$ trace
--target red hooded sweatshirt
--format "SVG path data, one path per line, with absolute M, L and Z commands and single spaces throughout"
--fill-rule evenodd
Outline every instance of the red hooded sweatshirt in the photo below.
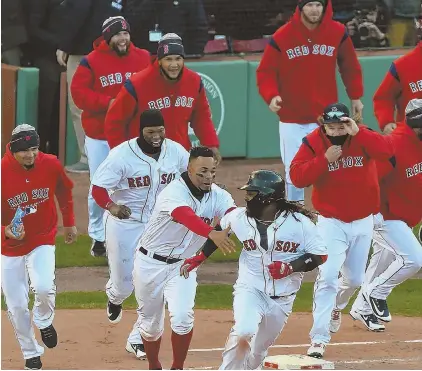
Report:
M 121 57 L 101 38 L 94 42 L 94 50 L 81 60 L 80 64 L 75 72 L 71 85 L 71 93 L 76 106 L 82 110 L 82 125 L 87 136 L 93 139 L 105 140 L 104 127 L 105 116 L 111 100 L 116 97 L 124 83 L 131 75 L 144 69 L 150 64 L 150 56 L 147 50 L 136 48 L 131 42 L 128 54 Z
M 54 196 L 56 196 L 63 218 L 63 223 L 65 227 L 75 226 L 72 193 L 73 183 L 67 176 L 62 165 L 55 156 L 39 152 L 32 170 L 26 170 L 16 161 L 7 144 L 7 151 L 1 161 L 2 189 L 1 202 L 1 222 L 2 226 L 1 241 L 1 254 L 7 256 L 23 256 L 42 245 L 55 245 L 55 239 L 57 232 L 57 211 Z M 24 240 L 6 239 L 5 234 L 5 227 L 11 223 L 18 206 L 34 206 L 38 209 L 35 213 L 24 216 L 22 220 L 24 225 L 25 235 Z
M 219 147 L 219 141 L 211 117 L 211 113 L 205 90 L 200 75 L 184 66 L 181 78 L 176 83 L 164 79 L 157 60 L 150 67 L 128 80 L 107 112 L 105 126 L 106 136 L 111 149 L 125 141 L 139 136 L 139 119 L 142 112 L 148 109 L 160 109 L 164 117 L 166 133 L 166 137 L 179 143 L 189 150 L 191 146 L 188 133 L 188 124 L 190 124 L 201 144 L 210 147 Z
M 409 126 L 402 122 L 398 124 L 397 128 L 387 137 L 391 140 L 394 150 L 394 156 L 388 161 L 377 162 L 378 175 L 380 180 L 381 202 L 381 212 L 385 220 L 401 220 L 413 227 L 422 221 L 422 142 L 415 133 Z
M 336 80 L 336 68 L 338 64 L 343 81 L 350 99 L 358 99 L 363 96 L 363 82 L 362 71 L 354 47 L 344 25 L 332 20 L 333 13 L 331 0 L 328 0 L 321 24 L 313 31 L 307 29 L 301 20 L 301 11 L 297 8 L 292 20 L 278 29 L 271 39 L 264 52 L 257 70 L 257 83 L 260 95 L 268 105 L 275 96 L 280 96 L 282 100 L 281 109 L 277 112 L 281 122 L 294 123 L 316 123 L 318 117 L 327 105 L 337 102 L 338 98 Z
M 380 194 L 375 160 L 388 160 L 393 154 L 393 149 L 390 142 L 383 136 L 359 124 L 360 131 L 354 136 L 348 138 L 342 147 L 342 157 L 334 163 L 328 163 L 325 154 L 328 148 L 332 145 L 326 136 L 323 127 L 318 128 L 304 138 L 303 142 L 290 167 L 290 176 L 293 184 L 299 188 L 304 188 L 313 184 L 312 201 L 315 209 L 324 217 L 337 219 L 347 223 L 364 218 L 371 214 L 379 212 Z
M 404 121 L 406 106 L 411 99 L 422 99 L 422 40 L 413 50 L 394 61 L 381 84 L 375 93 L 373 100 L 374 106 L 374 111 L 381 129 L 383 129 L 387 124 Z

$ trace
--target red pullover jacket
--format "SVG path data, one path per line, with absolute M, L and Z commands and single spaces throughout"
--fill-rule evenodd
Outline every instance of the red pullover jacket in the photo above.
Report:
M 342 147 L 342 157 L 334 163 L 328 163 L 325 154 L 331 144 L 325 134 L 323 127 L 317 128 L 305 138 L 298 152 L 291 163 L 290 176 L 293 184 L 297 187 L 302 188 L 313 185 L 312 201 L 315 209 L 324 217 L 337 219 L 347 223 L 364 218 L 379 211 L 380 203 L 380 193 L 375 160 L 388 160 L 393 154 L 391 143 L 383 136 L 359 124 L 360 131 L 353 137 L 349 137 Z
M 72 195 L 73 183 L 67 176 L 60 162 L 55 156 L 39 152 L 32 170 L 25 170 L 16 160 L 11 153 L 8 144 L 6 153 L 1 161 L 2 188 L 1 203 L 2 240 L 1 253 L 6 256 L 23 256 L 42 245 L 55 245 L 55 239 L 57 232 L 57 213 L 54 197 L 56 195 L 63 218 L 63 223 L 65 227 L 75 226 Z M 37 206 L 37 212 L 24 216 L 23 221 L 25 235 L 24 240 L 6 239 L 4 232 L 6 226 L 10 224 L 18 206 Z
M 189 150 L 191 146 L 188 133 L 188 125 L 189 121 L 201 144 L 210 147 L 219 147 L 219 141 L 211 117 L 211 113 L 205 90 L 200 75 L 184 67 L 181 78 L 176 82 L 167 81 L 162 75 L 157 61 L 148 68 L 127 81 L 108 111 L 105 122 L 106 136 L 111 149 L 127 140 L 138 137 L 139 133 L 139 119 L 142 112 L 148 109 L 161 109 L 164 118 L 166 133 L 166 137 L 179 143 Z
M 125 82 L 131 75 L 144 69 L 150 64 L 150 56 L 148 51 L 137 48 L 131 43 L 129 47 L 129 53 L 125 56 L 121 57 L 100 37 L 94 44 L 94 50 L 82 59 L 75 73 L 71 83 L 71 93 L 76 106 L 82 110 L 82 125 L 87 136 L 93 139 L 105 140 L 104 127 L 105 116 L 111 100 L 115 98 Z
M 281 109 L 277 112 L 281 122 L 294 123 L 316 123 L 318 117 L 327 105 L 338 101 L 336 78 L 336 65 L 338 64 L 341 75 L 350 99 L 358 99 L 363 96 L 363 80 L 361 67 L 352 43 L 344 25 L 332 20 L 333 13 L 331 1 L 328 0 L 323 20 L 317 29 L 311 31 L 307 29 L 301 20 L 299 7 L 297 8 L 292 20 L 276 31 L 265 50 L 257 70 L 257 83 L 260 94 L 268 105 L 273 98 L 279 95 L 282 99 Z
M 394 61 L 384 79 L 374 95 L 373 99 L 375 116 L 376 116 L 381 130 L 389 123 L 400 122 L 404 121 L 406 106 L 411 99 L 422 99 L 422 40 L 413 50 Z M 396 117 L 395 116 L 396 108 L 397 110 Z
M 394 150 L 394 156 L 388 161 L 381 161 L 377 162 L 378 175 L 380 180 L 381 202 L 381 212 L 385 220 L 401 220 L 413 227 L 422 221 L 422 143 L 411 128 L 403 122 L 398 124 L 397 128 L 387 137 L 391 140 Z

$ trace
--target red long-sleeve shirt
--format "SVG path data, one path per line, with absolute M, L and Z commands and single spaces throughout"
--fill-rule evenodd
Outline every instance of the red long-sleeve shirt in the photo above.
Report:
M 120 56 L 101 38 L 94 43 L 94 50 L 81 60 L 80 64 L 76 70 L 70 88 L 73 99 L 75 103 L 82 111 L 82 125 L 87 136 L 94 139 L 105 140 L 104 127 L 105 116 L 111 100 L 115 98 L 125 82 L 131 75 L 144 69 L 150 65 L 150 56 L 148 51 L 135 47 L 131 42 L 127 55 Z
M 24 256 L 40 245 L 54 245 L 57 232 L 57 211 L 54 196 L 56 196 L 63 218 L 64 227 L 70 227 L 75 225 L 72 195 L 73 182 L 67 177 L 63 167 L 55 156 L 39 152 L 32 170 L 25 170 L 16 160 L 11 153 L 8 144 L 6 155 L 1 159 L 2 190 L 1 201 L 2 237 L 1 254 L 8 256 Z M 3 229 L 11 223 L 18 206 L 22 207 L 33 206 L 37 209 L 35 213 L 24 216 L 23 221 L 25 235 L 24 240 L 6 239 Z
M 385 220 L 401 220 L 413 227 L 422 221 L 422 143 L 411 128 L 402 121 L 397 127 L 390 136 L 386 136 L 391 140 L 394 150 L 394 156 L 388 161 L 377 161 L 377 169 L 380 182 L 381 200 L 381 212 Z
M 383 136 L 361 125 L 360 130 L 354 137 L 348 138 L 342 148 L 342 155 L 339 160 L 329 164 L 324 154 L 331 145 L 321 126 L 306 137 L 290 166 L 290 176 L 293 184 L 297 187 L 302 188 L 313 185 L 312 200 L 315 209 L 325 217 L 338 219 L 344 222 L 351 222 L 365 217 L 379 211 L 380 202 L 379 187 L 375 160 L 388 160 L 393 154 L 391 143 Z
M 352 43 L 344 25 L 332 20 L 333 13 L 331 1 L 328 0 L 323 20 L 316 30 L 311 31 L 305 27 L 300 17 L 300 10 L 297 8 L 292 20 L 278 29 L 265 49 L 256 74 L 259 93 L 268 105 L 275 96 L 280 96 L 282 100 L 281 109 L 277 112 L 281 122 L 296 123 L 314 123 L 327 105 L 337 102 L 338 98 L 336 79 L 336 69 L 337 63 L 350 100 L 351 99 L 358 99 L 363 96 L 363 80 L 361 67 Z
M 373 97 L 374 111 L 380 127 L 382 130 L 388 124 L 403 121 L 405 116 L 405 108 L 409 101 L 413 99 L 422 99 L 422 42 L 420 42 L 413 50 L 399 58 L 391 64 L 390 68 Z
M 166 133 L 166 137 L 179 143 L 189 150 L 191 146 L 188 133 L 188 126 L 189 122 L 201 144 L 210 147 L 218 147 L 219 143 L 216 131 L 211 118 L 211 113 L 204 86 L 199 74 L 184 67 L 180 80 L 176 82 L 171 82 L 163 78 L 157 61 L 147 69 L 135 75 L 127 81 L 108 110 L 105 121 L 106 137 L 111 149 L 125 141 L 139 136 L 139 118 L 141 113 L 147 109 L 160 109 L 164 117 Z

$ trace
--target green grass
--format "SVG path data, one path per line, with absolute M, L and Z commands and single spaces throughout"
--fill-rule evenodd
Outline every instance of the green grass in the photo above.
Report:
M 395 289 L 388 299 L 389 308 L 394 315 L 398 315 L 418 317 L 422 315 L 422 306 L 420 306 L 420 297 L 422 289 L 422 280 L 413 279 L 407 281 Z M 196 298 L 196 309 L 232 309 L 232 303 L 233 299 L 232 294 L 233 289 L 231 285 L 199 285 Z M 105 309 L 107 301 L 105 293 L 101 291 L 95 292 L 67 292 L 58 294 L 56 300 L 56 307 L 59 309 Z M 302 286 L 295 301 L 294 308 L 294 312 L 311 312 L 312 308 L 312 299 L 313 283 L 306 282 Z M 133 295 L 124 302 L 124 308 L 129 309 L 136 309 L 136 301 Z M 348 311 L 354 299 L 354 297 L 344 312 Z M 4 299 L 2 295 L 2 309 L 5 309 Z M 31 302 L 30 306 L 32 306 L 33 299 L 31 294 Z

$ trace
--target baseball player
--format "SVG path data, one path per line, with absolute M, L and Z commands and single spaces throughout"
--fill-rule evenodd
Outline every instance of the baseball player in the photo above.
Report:
M 94 50 L 82 59 L 73 77 L 70 89 L 74 102 L 82 111 L 82 123 L 85 134 L 85 151 L 87 156 L 91 179 L 97 168 L 107 156 L 109 149 L 104 132 L 104 122 L 107 110 L 114 100 L 119 91 L 125 82 L 133 74 L 147 67 L 150 63 L 149 53 L 145 50 L 137 48 L 130 42 L 130 27 L 126 20 L 120 16 L 108 18 L 103 24 L 102 31 L 102 37 L 94 42 Z M 88 205 L 89 217 L 88 234 L 92 238 L 91 255 L 96 256 L 105 256 L 103 216 L 104 211 L 94 202 L 91 188 L 88 195 Z
M 138 138 L 132 139 L 114 148 L 95 172 L 92 183 L 93 187 L 93 196 L 98 205 L 106 210 L 105 217 L 105 232 L 110 278 L 106 286 L 106 291 L 108 298 L 107 313 L 110 323 L 118 323 L 122 317 L 122 302 L 131 295 L 133 288 L 132 274 L 134 265 L 134 256 L 137 244 L 143 232 L 155 205 L 157 196 L 166 186 L 179 177 L 187 168 L 189 154 L 180 144 L 165 138 L 165 133 L 163 116 L 159 110 L 146 110 L 140 116 L 140 129 Z M 139 358 L 145 358 L 144 348 L 137 324 L 135 324 L 126 344 L 126 350 L 134 354 Z
M 171 338 L 173 353 L 172 369 L 183 369 L 193 332 L 194 315 L 193 310 L 197 284 L 196 271 L 191 272 L 187 280 L 181 277 L 179 272 L 184 259 L 195 255 L 208 237 L 220 248 L 226 251 L 234 251 L 235 245 L 228 237 L 229 229 L 221 230 L 212 227 L 214 219 L 223 217 L 226 213 L 235 207 L 234 201 L 229 193 L 213 183 L 216 169 L 216 164 L 213 151 L 206 147 L 193 147 L 190 152 L 188 171 L 183 173 L 180 179 L 174 181 L 160 193 L 151 217 L 137 247 L 133 274 L 136 298 L 138 303 L 138 312 L 140 316 L 139 327 L 143 341 L 150 369 L 162 369 L 158 356 L 164 325 L 165 304 L 167 303 L 172 331 Z
M 163 36 L 158 45 L 157 60 L 148 68 L 127 81 L 107 113 L 105 126 L 107 139 L 111 148 L 138 135 L 138 122 L 140 113 L 149 108 L 162 110 L 166 126 L 166 137 L 183 145 L 188 151 L 191 147 L 188 132 L 189 124 L 202 145 L 212 148 L 219 163 L 221 159 L 218 149 L 219 141 L 211 117 L 211 113 L 205 90 L 200 75 L 184 66 L 184 49 L 181 38 L 175 34 L 171 33 Z
M 341 322 L 341 310 L 345 308 L 350 298 L 363 281 L 371 242 L 374 223 L 373 215 L 379 211 L 380 195 L 375 160 L 389 160 L 393 152 L 390 142 L 383 136 L 355 122 L 350 116 L 348 108 L 344 104 L 336 103 L 326 107 L 320 121 L 322 126 L 303 139 L 303 143 L 292 162 L 290 174 L 293 183 L 298 187 L 313 185 L 312 201 L 315 208 L 319 213 L 317 227 L 328 248 L 328 261 L 320 267 L 314 290 L 314 306 L 313 310 L 314 322 L 310 335 L 312 343 L 307 355 L 319 358 L 323 356 L 326 344 L 330 341 L 330 332 L 334 333 L 339 330 Z M 342 276 L 338 278 L 340 271 Z
M 55 280 L 55 240 L 57 232 L 57 213 L 55 201 L 56 196 L 63 219 L 65 242 L 69 244 L 75 242 L 77 232 L 75 228 L 72 194 L 73 183 L 66 175 L 63 167 L 55 156 L 43 153 L 38 150 L 40 141 L 38 134 L 32 126 L 22 123 L 13 130 L 11 139 L 7 146 L 6 153 L 1 161 L 2 188 L 1 201 L 1 217 L 2 221 L 1 240 L 1 284 L 10 320 L 25 360 L 25 369 L 37 370 L 42 368 L 41 357 L 45 350 L 36 340 L 28 307 L 29 297 L 29 277 L 31 290 L 36 294 L 33 309 L 33 322 L 40 331 L 43 343 L 49 348 L 54 348 L 58 341 L 57 333 L 53 325 L 56 291 Z
M 366 272 L 365 280 L 350 313 L 353 319 L 360 320 L 370 331 L 379 331 L 384 329 L 384 325 L 378 324 L 374 317 L 386 322 L 392 321 L 386 300 L 388 296 L 395 287 L 410 278 L 422 268 L 422 246 L 411 229 L 422 221 L 422 99 L 413 99 L 408 104 L 405 110 L 405 121 L 397 124 L 396 128 L 390 136 L 394 149 L 394 156 L 388 161 L 381 162 L 377 164 L 378 173 L 380 178 L 381 202 L 381 213 L 376 216 L 373 240 L 373 254 Z
M 279 173 L 266 170 L 259 170 L 251 173 L 247 184 L 239 188 L 246 191 L 245 201 L 247 206 L 238 208 L 224 216 L 220 222 L 221 228 L 231 228 L 243 245 L 239 261 L 239 274 L 234 289 L 234 300 L 233 307 L 235 323 L 231 330 L 226 342 L 221 370 L 237 370 L 260 369 L 269 349 L 281 332 L 292 310 L 293 303 L 302 281 L 303 273 L 314 269 L 326 260 L 327 253 L 325 244 L 317 232 L 317 228 L 312 221 L 313 215 L 302 206 L 285 200 L 285 182 Z M 181 270 L 183 275 L 198 267 L 217 248 L 209 239 L 200 254 L 185 260 Z
M 351 39 L 344 25 L 333 20 L 332 0 L 299 0 L 296 11 L 292 19 L 275 32 L 265 50 L 256 73 L 259 92 L 271 111 L 278 114 L 280 122 L 279 128 L 281 157 L 285 166 L 287 190 L 286 195 L 288 200 L 303 201 L 306 194 L 306 206 L 311 206 L 310 198 L 311 190 L 298 189 L 291 181 L 289 171 L 291 162 L 301 145 L 302 138 L 318 127 L 317 119 L 325 107 L 338 99 L 336 80 L 336 70 L 338 65 L 346 90 L 351 101 L 353 115 L 362 116 L 363 105 L 360 99 L 363 95 L 363 80 L 361 68 Z
M 417 46 L 411 51 L 402 56 L 393 62 L 384 79 L 375 93 L 373 100 L 375 116 L 376 116 L 380 127 L 383 132 L 387 134 L 391 133 L 397 126 L 396 122 L 403 122 L 405 114 L 405 108 L 408 102 L 412 99 L 422 99 L 422 64 L 422 20 L 416 21 L 420 40 Z

